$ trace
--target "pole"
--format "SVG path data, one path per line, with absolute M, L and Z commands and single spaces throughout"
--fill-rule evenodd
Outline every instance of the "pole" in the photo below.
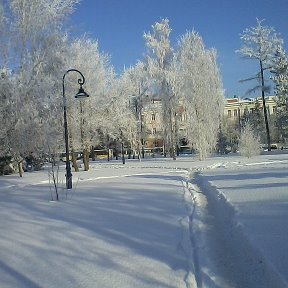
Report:
M 66 74 L 64 74 L 63 79 L 63 83 L 62 81 L 63 87 L 63 99 L 64 123 L 64 133 L 65 143 L 66 161 L 66 189 L 72 189 L 72 177 L 70 161 L 69 149 L 68 134 L 67 115 L 67 103 L 65 95 L 65 91 L 64 80 Z
M 125 158 L 124 151 L 124 147 L 123 140 L 122 140 L 121 144 L 121 148 L 122 152 L 121 150 L 122 156 L 122 163 L 125 164 Z
M 62 82 L 63 94 L 63 103 L 64 123 L 64 132 L 65 144 L 66 164 L 66 189 L 72 189 L 72 177 L 70 161 L 69 144 L 68 134 L 67 115 L 67 100 L 65 94 L 65 84 L 64 86 L 65 81 L 65 77 L 69 72 L 73 71 L 78 73 L 81 75 L 82 79 L 78 79 L 78 83 L 81 87 L 85 82 L 85 79 L 82 73 L 79 71 L 75 69 L 68 69 L 63 76 Z

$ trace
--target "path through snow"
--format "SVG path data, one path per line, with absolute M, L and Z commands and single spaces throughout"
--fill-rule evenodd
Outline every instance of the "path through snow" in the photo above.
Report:
M 194 245 L 195 256 L 197 269 L 195 269 L 197 282 L 197 288 L 280 288 L 287 287 L 287 283 L 283 278 L 263 256 L 258 249 L 258 247 L 253 245 L 243 231 L 241 224 L 235 221 L 235 212 L 234 208 L 218 190 L 203 180 L 200 174 L 196 172 L 193 175 L 191 181 L 188 185 L 188 189 L 195 201 L 195 212 L 191 223 L 193 236 L 192 241 Z

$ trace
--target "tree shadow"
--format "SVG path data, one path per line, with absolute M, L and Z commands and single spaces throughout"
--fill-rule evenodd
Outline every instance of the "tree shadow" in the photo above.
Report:
M 172 270 L 187 270 L 187 261 L 186 256 L 179 246 L 182 235 L 179 219 L 185 215 L 185 208 L 183 203 L 181 177 L 162 175 L 141 175 L 121 178 L 121 182 L 116 179 L 108 179 L 95 182 L 80 183 L 75 194 L 71 200 L 51 203 L 45 201 L 48 185 L 37 185 L 20 187 L 16 195 L 10 195 L 1 205 L 2 211 L 9 211 L 9 217 L 2 228 L 6 230 L 3 241 L 7 243 L 16 236 L 16 245 L 29 252 L 26 260 L 33 259 L 33 263 L 38 263 L 40 268 L 44 261 L 48 271 L 62 270 L 62 277 L 73 277 L 73 273 L 77 274 L 80 267 L 74 263 L 83 263 L 83 267 L 87 265 L 119 270 L 133 278 L 141 276 L 121 267 L 117 253 L 128 252 L 127 258 L 136 255 L 144 259 L 151 259 L 156 263 L 164 263 Z M 163 285 L 156 278 L 146 279 L 141 279 L 159 286 Z M 65 262 L 73 264 L 66 267 L 58 263 L 59 259 L 65 259 Z M 18 271 L 19 275 L 7 269 L 10 275 L 19 279 L 22 272 Z M 167 184 L 158 183 L 160 179 L 167 180 Z M 7 255 L 14 252 L 8 247 Z M 103 243 L 107 243 L 107 251 L 105 251 Z M 38 287 L 27 283 L 27 287 Z M 117 250 L 112 253 L 108 249 Z M 37 243 L 36 248 L 32 243 Z

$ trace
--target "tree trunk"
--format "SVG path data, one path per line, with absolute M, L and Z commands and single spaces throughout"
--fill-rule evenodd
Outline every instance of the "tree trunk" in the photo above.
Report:
M 178 144 L 176 144 L 176 155 L 179 156 L 180 154 L 180 148 Z
M 92 146 L 91 149 L 91 157 L 92 161 L 95 161 L 96 159 L 96 154 L 94 150 L 94 146 Z
M 23 175 L 22 161 L 21 161 L 19 162 L 18 163 L 18 168 L 19 176 L 22 177 Z
M 55 191 L 56 195 L 56 200 L 59 201 L 58 186 L 57 187 L 58 183 L 58 175 L 59 165 L 57 169 L 57 174 L 55 175 L 54 165 L 55 161 L 54 157 L 53 156 L 53 160 L 51 164 L 52 170 L 52 177 Z M 53 201 L 53 197 L 52 195 L 52 199 Z
M 174 127 L 173 123 L 175 119 L 173 119 L 173 117 L 172 108 L 169 108 L 169 127 L 170 125 L 169 130 L 170 137 L 169 137 L 170 157 L 172 157 L 173 160 L 176 160 L 176 152 L 174 132 L 175 132 L 173 128 L 174 128 L 173 125 Z
M 110 159 L 110 150 L 108 146 L 107 151 L 107 160 L 109 163 Z
M 89 169 L 89 153 L 88 149 L 84 149 L 83 152 L 83 157 L 84 171 L 88 171 Z
M 271 151 L 271 141 L 269 125 L 268 120 L 266 105 L 265 100 L 264 83 L 264 78 L 263 65 L 261 60 L 260 60 L 261 78 L 262 94 L 261 92 L 262 97 L 263 107 L 264 116 L 266 131 L 267 137 L 268 151 Z
M 124 145 L 122 141 L 121 144 L 121 149 L 122 159 L 122 163 L 125 164 L 125 160 L 124 149 Z
M 79 172 L 79 168 L 77 163 L 77 159 L 76 159 L 74 151 L 72 149 L 72 161 L 74 169 L 75 172 Z
M 142 137 L 141 142 L 141 154 L 143 160 L 145 157 L 144 143 L 144 139 Z
M 163 155 L 165 159 L 167 156 L 166 145 L 164 141 L 163 142 Z M 163 140 L 164 140 L 164 139 L 163 138 Z

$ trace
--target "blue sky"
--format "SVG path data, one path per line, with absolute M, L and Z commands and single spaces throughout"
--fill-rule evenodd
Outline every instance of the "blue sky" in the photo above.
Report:
M 145 52 L 145 46 L 142 33 L 152 31 L 151 25 L 163 18 L 168 18 L 172 29 L 171 41 L 175 47 L 180 36 L 193 29 L 201 35 L 207 48 L 216 48 L 218 55 L 218 63 L 222 76 L 226 97 L 238 96 L 243 97 L 248 89 L 256 83 L 239 83 L 239 80 L 253 76 L 258 70 L 258 62 L 251 60 L 244 60 L 234 51 L 241 47 L 242 43 L 239 35 L 244 29 L 256 26 L 256 18 L 265 20 L 264 25 L 274 27 L 284 40 L 287 51 L 288 31 L 288 0 L 176 0 L 82 0 L 72 16 L 74 26 L 73 30 L 76 35 L 87 33 L 90 38 L 98 39 L 100 50 L 111 55 L 111 62 L 118 74 L 125 68 L 135 64 L 137 60 L 141 60 Z M 259 95 L 250 95 L 254 97 Z

